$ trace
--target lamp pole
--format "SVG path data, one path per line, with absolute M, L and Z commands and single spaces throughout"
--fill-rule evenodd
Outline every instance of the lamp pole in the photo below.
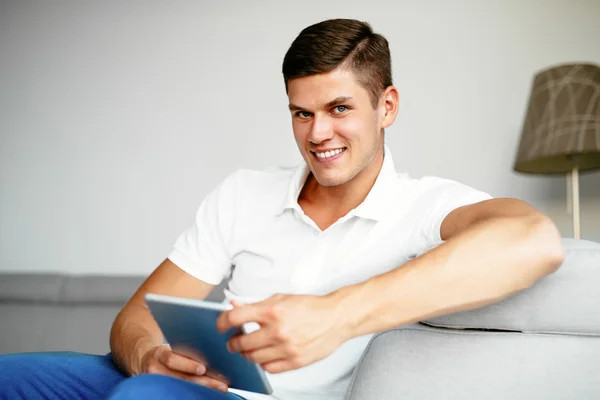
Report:
M 573 211 L 572 209 L 573 225 L 573 233 L 575 239 L 580 239 L 580 215 L 579 188 L 578 169 L 577 165 L 574 165 L 571 172 L 571 185 L 572 203 Z

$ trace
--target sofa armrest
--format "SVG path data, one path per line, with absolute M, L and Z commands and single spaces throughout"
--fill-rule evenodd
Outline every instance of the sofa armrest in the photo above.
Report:
M 600 358 L 600 292 L 597 287 L 600 280 L 600 244 L 583 240 L 563 239 L 566 255 L 565 261 L 557 272 L 541 280 L 531 288 L 498 303 L 471 311 L 453 314 L 375 335 L 355 370 L 346 400 L 375 399 L 381 400 L 402 398 L 423 400 L 476 398 L 482 400 L 600 398 L 600 376 L 597 371 Z
M 527 334 L 512 332 L 474 331 L 411 326 L 382 333 L 373 338 L 356 369 L 346 397 L 347 400 L 385 400 L 408 399 L 431 400 L 459 400 L 467 399 L 490 400 L 522 399 L 533 400 L 586 398 L 600 398 L 600 379 L 597 372 L 600 358 L 600 337 L 553 334 Z

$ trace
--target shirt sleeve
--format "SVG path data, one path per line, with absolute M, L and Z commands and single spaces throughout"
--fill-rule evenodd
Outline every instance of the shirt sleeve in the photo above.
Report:
M 420 217 L 420 228 L 417 237 L 418 242 L 416 255 L 421 255 L 443 243 L 441 236 L 441 227 L 442 223 L 448 214 L 457 208 L 482 201 L 491 199 L 493 197 L 488 194 L 452 180 L 432 177 L 425 177 L 422 181 L 423 187 L 417 200 L 418 214 Z
M 235 201 L 238 197 L 236 193 L 238 184 L 237 173 L 234 173 L 217 186 L 202 202 L 197 211 L 192 225 L 181 234 L 176 241 L 173 249 L 168 258 L 180 268 L 189 274 L 209 284 L 218 285 L 230 272 L 232 265 L 232 257 L 229 247 L 234 229 L 234 224 L 236 216 Z

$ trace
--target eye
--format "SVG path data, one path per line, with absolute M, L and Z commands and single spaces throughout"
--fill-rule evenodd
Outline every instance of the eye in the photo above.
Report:
M 334 107 L 334 112 L 335 114 L 339 114 L 343 113 L 348 110 L 347 106 L 341 105 Z
M 296 116 L 303 119 L 310 118 L 311 114 L 310 112 L 304 111 L 299 111 L 295 113 Z

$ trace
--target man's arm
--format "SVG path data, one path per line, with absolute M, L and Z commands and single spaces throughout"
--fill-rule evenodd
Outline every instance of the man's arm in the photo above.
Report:
M 128 375 L 137 375 L 143 373 L 153 373 L 169 375 L 184 379 L 220 390 L 226 391 L 227 387 L 222 382 L 205 375 L 206 368 L 196 361 L 174 353 L 167 346 L 163 346 L 164 338 L 157 324 L 153 318 L 144 300 L 144 294 L 149 292 L 186 298 L 205 299 L 215 286 L 195 278 L 188 274 L 167 258 L 144 282 L 118 315 L 112 327 L 110 338 L 110 343 L 113 359 L 119 368 Z
M 551 220 L 524 202 L 514 199 L 495 199 L 461 207 L 451 212 L 443 221 L 440 234 L 445 243 L 396 269 L 360 284 L 344 288 L 331 295 L 338 317 L 343 320 L 349 337 L 376 332 L 446 314 L 473 309 L 490 304 L 529 287 L 542 277 L 555 271 L 562 263 L 564 256 L 559 232 Z
M 500 300 L 530 286 L 540 278 L 555 271 L 562 263 L 564 256 L 560 235 L 551 220 L 524 202 L 512 199 L 495 199 L 461 207 L 449 213 L 441 224 L 440 235 L 444 243 L 396 269 L 358 284 L 346 287 L 325 296 L 287 295 L 279 294 L 259 303 L 236 307 L 220 316 L 217 325 L 221 331 L 248 322 L 258 322 L 262 326 L 259 331 L 231 339 L 229 346 L 231 351 L 239 351 L 248 359 L 262 365 L 268 372 L 277 373 L 299 368 L 324 358 L 345 341 L 357 336 L 386 330 L 445 314 L 477 308 Z
M 145 303 L 144 294 L 149 292 L 180 297 L 196 298 L 203 299 L 208 295 L 214 286 L 194 278 L 182 270 L 167 258 L 144 282 L 120 312 L 113 324 L 110 337 L 110 344 L 114 360 L 121 370 L 131 375 L 141 374 L 140 367 L 141 357 L 150 349 L 163 344 L 164 339 L 162 334 Z

